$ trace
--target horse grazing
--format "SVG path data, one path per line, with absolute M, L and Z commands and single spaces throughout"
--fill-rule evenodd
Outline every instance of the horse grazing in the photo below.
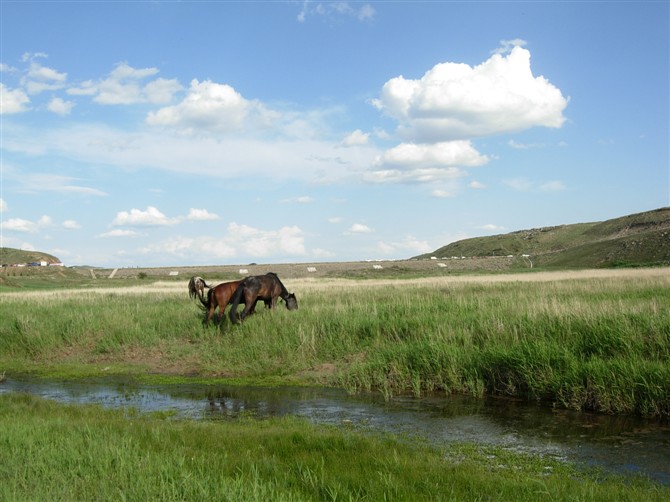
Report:
M 204 324 L 207 326 L 214 315 L 217 307 L 219 308 L 219 319 L 222 319 L 225 309 L 229 303 L 234 293 L 242 280 L 221 283 L 209 290 L 206 301 L 202 296 L 200 299 L 205 316 Z
M 298 304 L 295 294 L 289 292 L 281 282 L 275 273 L 268 273 L 264 275 L 247 277 L 240 282 L 232 298 L 232 305 L 229 314 L 232 323 L 237 323 L 237 308 L 240 303 L 244 301 L 245 307 L 239 317 L 240 321 L 244 319 L 253 312 L 255 304 L 259 299 L 264 301 L 267 307 L 271 309 L 275 308 L 278 296 L 285 301 L 288 310 L 294 310 L 298 308 Z
M 204 288 L 211 288 L 211 286 L 207 285 L 204 279 L 198 276 L 193 276 L 189 281 L 188 286 L 189 296 L 192 298 L 199 298 L 202 303 L 204 296 Z

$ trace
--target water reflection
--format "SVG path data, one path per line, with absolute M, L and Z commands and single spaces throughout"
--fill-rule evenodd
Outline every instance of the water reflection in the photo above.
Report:
M 387 402 L 377 394 L 350 396 L 338 389 L 282 387 L 278 388 L 213 386 L 203 385 L 139 385 L 121 380 L 103 380 L 83 382 L 64 382 L 9 378 L 0 387 L 0 392 L 24 392 L 63 402 L 87 404 L 94 403 L 113 408 L 134 408 L 142 412 L 161 411 L 173 413 L 178 417 L 194 419 L 223 420 L 235 419 L 243 415 L 261 418 L 289 415 L 300 416 L 317 423 L 339 425 L 373 431 L 389 432 L 441 444 L 461 441 L 500 446 L 518 451 L 536 453 L 598 466 L 621 473 L 642 473 L 662 483 L 670 484 L 670 425 L 632 417 L 616 417 L 552 409 L 541 405 L 506 399 L 477 399 L 460 396 L 434 396 L 417 399 L 410 397 L 398 397 Z

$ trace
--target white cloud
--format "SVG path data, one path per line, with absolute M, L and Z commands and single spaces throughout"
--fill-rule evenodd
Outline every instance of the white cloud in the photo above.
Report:
M 10 89 L 0 82 L 0 114 L 4 115 L 20 113 L 27 111 L 30 100 L 26 93 L 20 89 Z
M 484 184 L 480 182 L 475 180 L 475 181 L 470 182 L 468 185 L 470 188 L 479 190 L 480 189 L 484 189 L 488 187 Z
M 376 13 L 374 8 L 368 3 L 359 6 L 357 2 L 354 7 L 350 3 L 345 1 L 325 2 L 316 2 L 305 0 L 303 2 L 301 11 L 296 18 L 300 22 L 305 22 L 308 16 L 318 16 L 331 19 L 342 16 L 351 17 L 361 21 L 371 21 L 374 17 Z
M 65 220 L 62 225 L 64 229 L 72 230 L 76 230 L 81 228 L 80 224 L 76 221 L 74 220 Z
M 186 173 L 190 176 L 206 176 L 223 179 L 256 176 L 263 176 L 269 179 L 299 179 L 317 183 L 328 183 L 354 178 L 381 153 L 378 149 L 369 145 L 345 148 L 329 140 L 256 137 L 228 137 L 216 134 L 172 135 L 157 129 L 129 132 L 102 125 L 86 124 L 78 126 L 65 126 L 45 131 L 40 131 L 17 127 L 5 130 L 3 138 L 5 150 L 25 154 L 58 157 L 91 165 L 110 165 L 120 168 L 145 169 L 149 168 L 164 172 Z M 36 178 L 35 183 L 40 183 L 44 191 L 49 187 Z
M 401 241 L 395 242 L 387 242 L 381 241 L 377 243 L 377 248 L 381 253 L 389 255 L 396 253 L 401 250 L 415 254 L 421 254 L 429 252 L 435 249 L 426 241 L 420 240 L 410 234 Z
M 475 228 L 477 228 L 488 231 L 501 231 L 505 229 L 505 227 L 493 224 L 486 224 Z
M 67 89 L 67 93 L 71 95 L 84 95 L 93 96 L 95 102 L 106 105 L 128 105 L 140 103 L 165 104 L 170 102 L 176 93 L 184 89 L 176 79 L 167 79 L 159 78 L 143 83 L 147 78 L 155 76 L 160 70 L 153 68 L 136 69 L 125 63 L 119 63 L 106 78 L 98 81 L 89 80 Z
M 35 222 L 20 218 L 14 218 L 2 221 L 0 227 L 4 231 L 12 231 L 26 233 L 35 233 L 44 228 L 52 226 L 52 221 L 51 217 L 44 215 Z
M 302 230 L 298 226 L 283 227 L 278 230 L 272 231 L 258 229 L 245 225 L 240 225 L 233 222 L 228 225 L 228 234 L 226 240 L 231 246 L 242 250 L 243 253 L 255 257 L 260 257 L 269 256 L 274 254 L 301 255 L 305 254 L 304 238 Z
M 375 159 L 374 166 L 396 167 L 401 168 L 434 167 L 463 166 L 469 167 L 482 165 L 488 162 L 488 158 L 484 155 L 479 154 L 472 146 L 471 141 L 452 141 L 427 144 L 403 143 L 387 151 L 381 156 Z
M 280 202 L 285 203 L 306 204 L 308 204 L 314 202 L 313 198 L 309 196 L 297 196 L 299 197 L 295 197 L 286 199 L 282 199 Z
M 258 125 L 269 124 L 276 115 L 265 108 L 260 102 L 247 100 L 232 87 L 226 84 L 219 84 L 208 80 L 203 82 L 193 79 L 188 94 L 182 102 L 174 106 L 169 106 L 148 114 L 146 121 L 149 125 L 174 127 L 182 132 L 190 133 L 197 130 L 228 132 L 244 130 L 249 122 L 254 122 Z
M 465 172 L 457 166 L 464 167 L 470 167 L 483 165 L 489 161 L 488 157 L 479 153 L 472 146 L 470 141 L 461 140 L 426 144 L 403 143 L 386 151 L 375 159 L 370 171 L 363 178 L 367 181 L 377 183 L 426 183 L 443 182 L 464 176 Z
M 83 195 L 100 196 L 107 196 L 108 194 L 95 188 L 88 187 L 72 184 L 77 180 L 74 178 L 55 174 L 43 173 L 35 173 L 21 176 L 19 181 L 26 191 L 35 192 L 41 192 L 45 191 L 67 193 L 74 193 Z
M 216 259 L 229 259 L 240 255 L 253 258 L 260 258 L 279 255 L 290 256 L 302 256 L 306 254 L 302 229 L 296 226 L 284 227 L 277 230 L 264 230 L 233 222 L 228 225 L 227 230 L 223 237 L 216 237 L 206 236 L 198 238 L 182 237 L 173 237 L 164 241 L 142 247 L 139 252 L 145 254 L 159 253 L 192 259 L 196 254 L 199 258 Z
M 455 193 L 441 189 L 436 189 L 432 191 L 432 196 L 438 198 L 444 198 L 453 197 Z
M 344 138 L 341 145 L 347 147 L 351 146 L 364 145 L 368 144 L 369 140 L 369 133 L 365 133 L 359 129 L 357 129 L 350 133 Z
M 355 223 L 349 228 L 348 232 L 354 234 L 361 234 L 374 232 L 371 228 L 364 224 L 359 223 Z
M 219 215 L 211 213 L 205 209 L 199 209 L 191 208 L 187 217 L 188 220 L 197 221 L 208 221 L 219 220 Z
M 59 115 L 65 116 L 69 114 L 74 106 L 74 102 L 70 101 L 66 101 L 61 98 L 56 97 L 51 100 L 47 106 L 48 110 Z
M 19 218 L 12 218 L 1 222 L 0 227 L 1 228 L 6 231 L 6 230 L 20 232 L 33 233 L 37 232 L 39 228 L 38 224 L 31 221 Z
M 465 175 L 463 171 L 455 167 L 449 167 L 447 168 L 428 168 L 406 169 L 383 169 L 373 170 L 363 176 L 364 180 L 371 183 L 399 183 L 403 184 L 424 183 L 433 183 L 449 181 L 459 178 Z
M 6 212 L 8 210 L 8 206 L 5 200 L 1 198 L 0 199 L 0 213 Z
M 175 218 L 169 218 L 162 213 L 156 208 L 152 206 L 148 206 L 146 210 L 132 209 L 129 211 L 124 211 L 118 212 L 111 224 L 113 226 L 166 226 L 176 224 L 179 220 Z
M 423 78 L 416 80 L 406 79 L 401 76 L 389 80 L 383 87 L 380 98 L 373 101 L 373 105 L 399 122 L 398 132 L 403 137 L 414 142 L 435 142 L 477 137 L 523 130 L 537 126 L 559 128 L 566 121 L 562 114 L 568 102 L 562 95 L 560 90 L 543 77 L 533 77 L 530 66 L 530 51 L 516 45 L 508 55 L 495 54 L 485 62 L 475 67 L 460 63 L 440 63 L 424 74 Z
M 540 148 L 544 146 L 545 145 L 534 143 L 529 144 L 519 143 L 514 140 L 510 140 L 508 143 L 510 147 L 514 149 L 523 150 L 535 148 Z
M 30 59 L 30 64 L 26 75 L 21 79 L 21 83 L 28 93 L 28 94 L 35 95 L 45 91 L 51 91 L 61 89 L 65 86 L 67 78 L 67 74 L 42 65 L 36 60 L 39 58 L 45 58 L 46 54 L 27 54 L 23 56 L 24 61 Z
M 104 233 L 99 234 L 98 237 L 106 238 L 110 237 L 114 238 L 115 237 L 132 237 L 140 235 L 138 232 L 131 230 L 118 229 L 114 229 Z

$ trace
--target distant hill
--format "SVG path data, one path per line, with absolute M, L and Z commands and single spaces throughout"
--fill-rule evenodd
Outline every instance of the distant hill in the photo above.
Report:
M 626 266 L 670 265 L 670 206 L 654 210 L 613 219 L 601 222 L 572 224 L 523 230 L 495 236 L 472 238 L 455 242 L 440 248 L 433 252 L 415 257 L 419 259 L 431 258 L 510 256 L 529 255 L 535 265 L 554 268 L 588 268 Z
M 6 265 L 27 264 L 29 263 L 45 261 L 48 263 L 59 263 L 60 259 L 49 254 L 37 251 L 26 251 L 12 248 L 2 247 L 0 249 L 0 265 Z

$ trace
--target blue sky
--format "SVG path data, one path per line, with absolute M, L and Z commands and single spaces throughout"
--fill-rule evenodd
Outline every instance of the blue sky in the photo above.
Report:
M 1 190 L 2 246 L 44 251 L 58 256 L 65 264 L 116 267 L 335 261 L 410 258 L 460 239 L 552 225 L 598 221 L 670 205 L 669 154 L 669 2 L 378 2 L 258 1 L 113 2 L 1 0 Z

